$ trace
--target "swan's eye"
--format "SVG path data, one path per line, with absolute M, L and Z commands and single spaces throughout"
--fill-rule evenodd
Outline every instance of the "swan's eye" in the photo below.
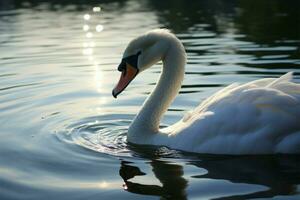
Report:
M 123 58 L 122 60 L 118 67 L 118 71 L 123 72 L 121 71 L 126 70 L 126 63 Z
M 136 54 L 123 58 L 119 66 L 118 67 L 118 71 L 122 72 L 122 71 L 126 69 L 126 63 L 131 65 L 133 67 L 137 69 L 138 69 L 138 57 L 141 53 L 141 51 L 137 52 Z

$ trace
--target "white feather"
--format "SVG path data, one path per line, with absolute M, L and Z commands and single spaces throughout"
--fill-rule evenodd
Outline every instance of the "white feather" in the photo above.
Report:
M 162 30 L 154 30 L 141 37 L 134 40 L 134 45 L 129 44 L 135 48 L 142 48 L 146 40 L 151 40 L 156 45 L 155 52 L 147 51 L 147 59 L 151 58 L 151 53 L 155 54 L 160 53 L 163 64 L 163 72 L 158 84 L 131 125 L 128 132 L 128 141 L 137 144 L 163 145 L 171 148 L 190 152 L 220 154 L 264 154 L 287 153 L 300 153 L 300 84 L 292 83 L 292 71 L 276 79 L 272 78 L 268 78 L 254 81 L 240 85 L 235 83 L 226 87 L 208 98 L 192 111 L 188 112 L 180 121 L 169 127 L 159 130 L 159 123 L 162 116 L 177 94 L 181 84 L 184 75 L 185 55 L 184 48 L 178 39 L 168 31 Z M 130 47 L 128 51 L 135 52 Z M 163 52 L 156 52 L 161 48 Z

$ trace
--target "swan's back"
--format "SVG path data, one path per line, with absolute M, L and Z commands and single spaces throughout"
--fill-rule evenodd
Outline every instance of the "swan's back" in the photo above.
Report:
M 300 153 L 300 84 L 291 82 L 292 77 L 292 73 L 288 73 L 277 79 L 264 79 L 253 81 L 243 85 L 234 84 L 229 86 L 218 92 L 203 102 L 193 111 L 188 114 L 180 121 L 167 129 L 162 131 L 168 133 L 170 137 L 157 139 L 156 143 L 167 143 L 169 147 L 194 152 L 221 154 L 262 154 L 285 153 Z

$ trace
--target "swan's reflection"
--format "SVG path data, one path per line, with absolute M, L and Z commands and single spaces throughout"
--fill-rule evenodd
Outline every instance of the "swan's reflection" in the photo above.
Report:
M 183 167 L 179 165 L 173 164 L 168 163 L 164 161 L 152 160 L 150 163 L 156 178 L 161 182 L 162 186 L 156 185 L 149 185 L 132 182 L 128 180 L 134 177 L 141 175 L 146 175 L 137 167 L 132 165 L 132 163 L 124 161 L 121 162 L 121 167 L 119 172 L 124 181 L 124 189 L 130 192 L 135 193 L 146 195 L 151 195 L 160 196 L 164 199 L 178 199 L 182 200 L 187 199 L 185 189 L 187 186 L 187 180 L 182 177 L 183 173 Z
M 234 157 L 206 156 L 194 161 L 187 161 L 186 165 L 193 165 L 208 171 L 206 174 L 191 176 L 191 178 L 221 180 L 226 180 L 232 183 L 244 183 L 267 187 L 267 189 L 245 194 L 239 194 L 228 196 L 228 194 L 215 198 L 216 199 L 242 199 L 265 198 L 271 198 L 276 196 L 300 194 L 296 186 L 300 184 L 300 161 L 295 157 L 278 156 L 250 157 Z M 186 190 L 188 186 L 188 180 L 183 177 L 184 171 L 184 167 L 180 165 L 164 161 L 155 160 L 151 160 L 150 164 L 155 176 L 162 184 L 162 186 L 156 185 L 149 185 L 135 182 L 130 179 L 136 176 L 142 176 L 146 175 L 133 163 L 125 161 L 121 161 L 120 174 L 124 181 L 124 189 L 130 192 L 146 195 L 152 195 L 159 196 L 163 199 L 187 199 L 187 194 Z M 210 190 L 217 190 L 219 189 L 214 187 Z M 189 175 L 185 173 L 185 177 L 189 177 Z

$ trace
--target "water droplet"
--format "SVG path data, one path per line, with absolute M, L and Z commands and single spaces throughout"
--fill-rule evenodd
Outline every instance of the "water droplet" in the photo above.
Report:
M 92 17 L 88 14 L 86 14 L 83 16 L 84 20 L 88 20 Z
M 86 37 L 89 38 L 93 37 L 93 33 L 89 32 L 87 34 L 86 32 Z
M 93 10 L 93 12 L 100 12 L 101 11 L 101 7 L 94 7 Z
M 104 28 L 102 24 L 101 26 L 100 24 L 96 26 L 96 30 L 97 32 L 101 32 Z

